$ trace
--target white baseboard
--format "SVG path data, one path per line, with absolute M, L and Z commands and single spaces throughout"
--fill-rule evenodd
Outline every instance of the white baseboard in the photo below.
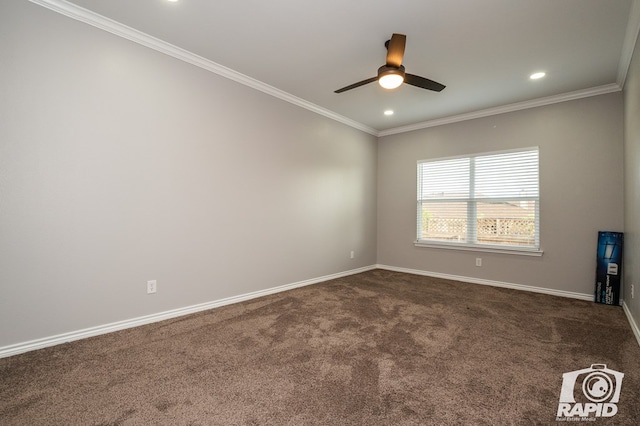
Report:
M 640 328 L 634 319 L 626 303 L 627 302 L 623 302 L 622 306 L 625 313 L 630 324 L 632 330 L 634 334 L 639 345 L 640 345 Z
M 518 284 L 490 280 L 432 272 L 391 266 L 378 264 L 377 268 L 391 271 L 400 272 L 431 277 L 484 285 L 513 289 L 564 297 L 590 301 L 594 301 L 594 294 L 589 294 L 579 293 L 545 288 Z
M 264 296 L 314 284 L 376 269 L 376 265 L 369 266 L 298 282 L 240 295 L 214 301 L 130 319 L 75 331 L 6 346 L 0 348 L 0 358 L 7 357 L 27 352 L 112 332 L 148 324 L 211 309 L 253 299 Z

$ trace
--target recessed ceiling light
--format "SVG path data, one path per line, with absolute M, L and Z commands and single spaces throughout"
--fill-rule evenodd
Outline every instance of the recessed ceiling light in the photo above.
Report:
M 166 1 L 172 2 L 176 2 L 179 0 L 168 0 Z
M 386 110 L 385 112 L 384 110 L 384 115 L 389 116 L 390 116 L 394 114 L 394 111 L 392 110 Z
M 530 75 L 530 79 L 534 80 L 542 78 L 547 74 L 544 72 L 537 72 Z

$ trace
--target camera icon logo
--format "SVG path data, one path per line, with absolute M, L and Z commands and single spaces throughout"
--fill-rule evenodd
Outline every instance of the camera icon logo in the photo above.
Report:
M 557 416 L 568 418 L 576 416 L 581 417 L 611 417 L 617 413 L 617 404 L 620 397 L 622 381 L 625 374 L 607 368 L 605 364 L 592 364 L 590 368 L 564 373 Z

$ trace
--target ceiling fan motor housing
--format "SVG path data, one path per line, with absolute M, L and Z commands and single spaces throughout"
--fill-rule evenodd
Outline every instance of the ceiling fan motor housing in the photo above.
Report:
M 401 75 L 404 80 L 405 76 L 405 68 L 402 64 L 401 66 L 397 68 L 392 66 L 384 65 L 378 69 L 378 79 L 382 78 L 383 76 L 391 74 L 396 75 Z

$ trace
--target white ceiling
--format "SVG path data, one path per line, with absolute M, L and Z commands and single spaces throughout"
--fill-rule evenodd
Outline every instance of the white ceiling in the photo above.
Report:
M 436 120 L 539 99 L 619 90 L 624 81 L 631 53 L 638 31 L 638 7 L 630 0 L 333 0 L 312 1 L 292 0 L 180 0 L 174 3 L 166 0 L 72 0 L 74 4 L 181 48 L 257 81 L 265 87 L 271 86 L 318 109 L 355 121 L 373 133 L 386 133 L 423 125 Z M 440 94 L 406 85 L 389 92 L 374 83 L 336 95 L 334 90 L 375 75 L 378 67 L 385 63 L 384 42 L 395 32 L 407 34 L 404 62 L 407 72 L 445 83 L 446 87 Z M 52 8 L 73 6 L 61 0 L 31 0 Z M 547 77 L 533 82 L 528 77 L 533 71 L 546 71 Z M 390 118 L 382 114 L 387 108 L 396 111 Z

